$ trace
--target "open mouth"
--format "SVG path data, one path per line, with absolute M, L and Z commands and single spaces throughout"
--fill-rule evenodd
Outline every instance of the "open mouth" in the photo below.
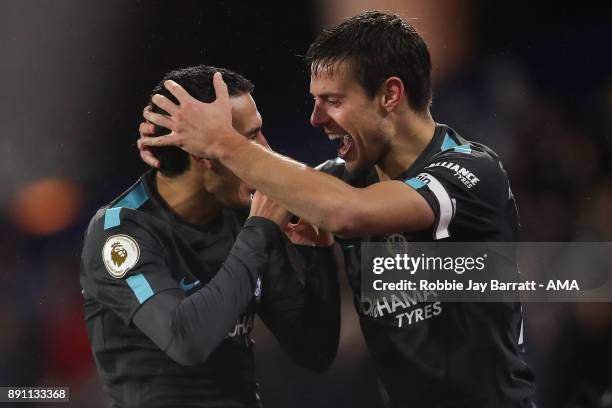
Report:
M 338 158 L 344 159 L 349 151 L 353 143 L 352 137 L 348 134 L 328 134 L 330 140 L 339 140 L 340 142 L 338 149 Z

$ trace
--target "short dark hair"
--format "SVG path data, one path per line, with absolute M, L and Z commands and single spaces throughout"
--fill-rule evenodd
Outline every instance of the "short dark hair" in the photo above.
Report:
M 315 40 L 308 50 L 306 61 L 311 73 L 316 75 L 322 70 L 332 72 L 337 63 L 346 61 L 355 78 L 369 96 L 373 97 L 387 78 L 394 76 L 400 77 L 406 89 L 409 106 L 417 112 L 424 112 L 430 105 L 432 96 L 431 85 L 431 59 L 427 46 L 422 38 L 411 25 L 402 20 L 398 15 L 375 11 L 370 11 L 347 19 L 334 28 L 322 32 Z
M 152 94 L 160 94 L 177 103 L 177 99 L 167 90 L 163 84 L 167 80 L 172 80 L 178 83 L 193 97 L 203 102 L 209 103 L 215 99 L 215 93 L 212 78 L 215 72 L 220 72 L 223 76 L 223 80 L 227 84 L 229 95 L 234 96 L 250 93 L 255 89 L 253 83 L 241 75 L 227 69 L 204 65 L 197 65 L 168 72 L 153 90 Z M 179 175 L 188 170 L 190 165 L 189 154 L 177 147 L 153 147 L 152 152 L 161 161 L 159 170 L 164 176 L 173 177 Z M 161 136 L 169 133 L 168 129 L 156 125 L 154 135 Z M 153 111 L 159 113 L 166 114 L 168 113 L 153 104 Z

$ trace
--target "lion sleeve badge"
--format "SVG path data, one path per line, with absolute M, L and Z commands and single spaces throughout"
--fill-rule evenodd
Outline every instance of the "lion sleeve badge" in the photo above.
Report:
M 102 255 L 103 261 L 107 270 L 110 275 L 116 278 L 121 278 L 125 276 L 127 272 L 135 266 L 139 259 L 140 251 L 138 244 L 133 238 L 127 235 L 119 234 L 121 235 L 114 235 L 108 238 L 105 243 L 102 250 Z

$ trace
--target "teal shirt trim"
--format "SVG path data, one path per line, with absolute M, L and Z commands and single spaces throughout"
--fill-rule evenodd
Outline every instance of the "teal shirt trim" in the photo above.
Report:
M 471 154 L 472 150 L 469 144 L 459 145 L 450 137 L 447 133 L 441 146 L 441 151 L 444 151 L 452 149 L 456 152 L 460 153 Z
M 104 224 L 104 229 L 107 230 L 116 226 L 120 225 L 120 215 L 121 207 L 117 207 L 119 208 L 110 208 L 105 211 Z
M 119 226 L 121 222 L 120 215 L 121 208 L 125 208 L 136 209 L 140 207 L 149 199 L 143 183 L 141 180 L 134 188 L 112 207 L 107 209 L 105 212 L 104 223 L 104 229 L 107 230 Z
M 413 178 L 409 179 L 404 182 L 413 188 L 416 189 L 422 188 L 421 187 L 425 186 L 425 183 L 422 181 L 416 178 Z
M 458 146 L 458 144 L 446 133 L 444 140 L 441 146 L 441 151 L 449 150 Z
M 154 293 L 149 283 L 142 273 L 127 277 L 126 281 L 134 293 L 138 300 L 140 304 L 144 303 L 148 299 L 154 295 Z
M 460 153 L 471 154 L 472 151 L 470 145 L 468 144 L 464 144 L 466 145 L 461 145 L 453 148 L 454 151 Z
M 148 199 L 148 196 L 145 190 L 143 182 L 140 182 L 124 197 L 112 207 L 124 207 L 132 209 L 136 209 L 143 205 Z

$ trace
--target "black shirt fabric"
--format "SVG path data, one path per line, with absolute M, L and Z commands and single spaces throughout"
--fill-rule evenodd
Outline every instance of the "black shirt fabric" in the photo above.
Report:
M 522 320 L 520 303 L 455 303 L 438 301 L 435 292 L 417 291 L 409 296 L 414 302 L 405 301 L 385 302 L 361 297 L 360 242 L 397 240 L 397 233 L 382 237 L 370 237 L 342 242 L 349 281 L 354 293 L 354 301 L 369 351 L 375 362 L 390 407 L 493 407 L 497 408 L 530 406 L 529 399 L 534 392 L 534 376 L 522 358 Z M 397 178 L 421 194 L 433 210 L 436 219 L 433 228 L 427 231 L 400 234 L 403 240 L 417 242 L 441 241 L 480 242 L 516 242 L 519 227 L 517 210 L 507 176 L 496 154 L 484 145 L 467 141 L 446 125 L 439 124 L 430 143 L 416 161 Z M 336 159 L 321 165 L 320 170 L 340 178 L 356 187 L 365 187 L 379 181 L 374 169 L 358 174 L 351 174 L 346 171 L 343 161 Z
M 340 310 L 337 267 L 332 248 L 315 248 L 290 245 L 276 224 L 264 218 L 252 217 L 245 222 L 247 213 L 224 208 L 217 217 L 204 227 L 187 223 L 173 213 L 155 190 L 155 171 L 150 171 L 109 205 L 100 209 L 90 223 L 84 240 L 80 280 L 84 295 L 87 329 L 98 371 L 116 407 L 260 407 L 254 375 L 253 341 L 250 337 L 255 312 L 267 324 L 285 350 L 301 365 L 319 371 L 326 369 L 335 357 L 339 338 Z M 295 268 L 289 253 L 303 264 L 303 268 Z

